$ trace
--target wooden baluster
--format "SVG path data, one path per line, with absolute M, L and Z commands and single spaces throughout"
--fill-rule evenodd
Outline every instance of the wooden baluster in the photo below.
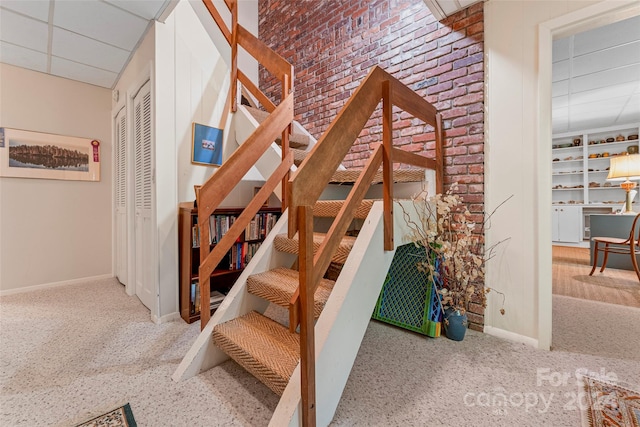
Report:
M 298 207 L 298 215 L 300 227 L 299 232 L 299 279 L 300 301 L 300 332 L 301 380 L 302 420 L 304 426 L 315 427 L 316 423 L 315 386 L 315 348 L 314 325 L 314 291 L 315 285 L 312 281 L 314 265 L 313 260 L 314 256 L 313 249 L 313 208 L 306 205 Z
M 231 109 L 232 113 L 237 111 L 238 71 L 237 63 L 238 49 L 238 9 L 237 0 L 230 0 L 230 6 L 232 16 L 231 35 L 231 81 L 230 83 L 232 96 Z
M 291 130 L 292 126 L 290 122 L 289 124 L 283 131 L 281 137 L 282 158 L 285 159 L 288 155 L 290 150 L 289 143 L 289 137 Z M 281 200 L 282 212 L 287 208 L 287 187 L 289 179 L 289 174 L 288 171 L 282 180 L 281 196 Z M 290 75 L 284 74 L 282 80 L 282 97 L 283 101 L 289 94 L 290 83 Z
M 440 113 L 436 113 L 435 118 L 436 122 L 435 129 L 435 136 L 436 142 L 435 146 L 436 178 L 436 193 L 443 193 L 444 189 L 444 162 L 443 158 L 444 136 L 444 132 L 442 126 L 442 118 Z
M 209 243 L 210 239 L 210 228 L 209 224 L 210 218 L 209 211 L 203 206 L 199 206 L 198 222 L 200 227 L 200 262 L 199 275 L 200 297 L 200 312 L 201 330 L 203 330 L 210 319 L 210 274 L 203 270 L 203 265 L 210 252 L 210 247 Z
M 382 164 L 383 172 L 383 208 L 384 236 L 384 249 L 389 251 L 394 249 L 393 212 L 393 165 L 392 154 L 393 122 L 392 111 L 393 109 L 391 88 L 389 80 L 382 81 L 382 92 L 383 110 L 382 114 L 383 124 L 383 160 Z

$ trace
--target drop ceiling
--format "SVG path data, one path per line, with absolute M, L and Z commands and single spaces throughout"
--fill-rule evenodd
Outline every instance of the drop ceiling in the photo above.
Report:
M 0 62 L 111 89 L 154 20 L 159 18 L 171 0 L 0 0 Z
M 569 132 L 640 122 L 640 16 L 553 41 L 553 68 L 552 111 L 553 133 Z

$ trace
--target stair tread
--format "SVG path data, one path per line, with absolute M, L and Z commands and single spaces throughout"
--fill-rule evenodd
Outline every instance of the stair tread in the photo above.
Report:
M 281 252 L 296 254 L 298 253 L 299 243 L 299 239 L 297 234 L 291 239 L 287 238 L 287 234 L 280 234 L 275 237 L 274 242 L 275 249 Z M 355 242 L 356 237 L 350 236 L 343 236 L 337 249 L 332 258 L 332 262 L 340 264 L 344 264 Z M 314 252 L 315 254 L 327 234 L 321 233 L 313 233 L 313 242 Z
M 277 394 L 282 394 L 293 372 L 299 361 L 299 335 L 291 332 L 284 326 L 256 312 L 253 311 L 245 315 L 215 326 L 213 333 L 214 343 L 239 364 L 266 385 Z
M 421 182 L 425 180 L 425 171 L 422 169 L 401 169 L 393 171 L 393 183 L 410 182 Z M 362 171 L 362 169 L 351 169 L 347 170 L 339 170 L 334 173 L 329 183 L 347 184 L 350 183 L 355 183 Z M 382 169 L 376 172 L 371 181 L 372 184 L 383 183 L 383 176 Z
M 316 217 L 328 217 L 332 218 L 336 216 L 343 204 L 345 200 L 318 200 L 313 208 L 313 215 Z M 367 216 L 376 199 L 364 199 L 354 213 L 354 218 L 361 219 L 365 219 Z
M 306 147 L 309 145 L 309 138 L 307 135 L 296 133 L 292 133 L 289 137 L 289 146 L 293 148 L 297 148 Z M 249 106 L 244 106 L 259 123 L 261 123 L 269 116 L 268 112 Z M 276 142 L 280 143 L 282 138 L 278 137 L 276 140 Z
M 247 280 L 247 289 L 249 293 L 258 296 L 283 307 L 288 308 L 291 298 L 298 287 L 299 281 L 299 272 L 283 267 L 279 267 L 262 273 L 249 276 Z M 321 279 L 314 295 L 314 316 L 318 318 L 329 297 L 335 283 L 334 281 L 326 279 Z

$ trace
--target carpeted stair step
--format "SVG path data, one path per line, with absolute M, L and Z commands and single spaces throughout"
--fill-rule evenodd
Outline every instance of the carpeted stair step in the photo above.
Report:
M 265 272 L 249 276 L 247 280 L 247 291 L 251 294 L 258 296 L 283 307 L 288 308 L 291 298 L 298 287 L 299 283 L 299 275 L 298 271 L 293 270 L 281 267 Z M 316 318 L 320 315 L 335 283 L 333 280 L 321 279 L 314 295 L 314 314 Z
M 299 361 L 299 334 L 291 333 L 286 327 L 254 311 L 253 311 L 245 315 L 215 326 L 213 333 L 213 342 L 229 356 L 278 395 L 282 394 L 293 372 Z
M 335 218 L 336 217 L 344 202 L 343 200 L 318 200 L 314 206 L 313 211 L 313 215 L 316 217 Z M 359 219 L 365 219 L 367 216 L 373 204 L 377 200 L 373 199 L 364 199 L 355 211 L 354 218 Z
M 296 166 L 300 166 L 300 165 L 307 155 L 308 153 L 303 150 L 298 149 L 294 148 L 289 149 L 293 152 L 294 159 L 294 163 Z
M 294 133 L 289 136 L 289 146 L 292 148 L 304 148 L 308 146 L 310 142 L 308 135 Z M 255 108 L 247 106 L 243 106 L 251 113 L 258 123 L 262 123 L 269 115 L 269 113 L 265 111 Z M 281 137 L 277 137 L 276 142 L 280 145 L 281 143 Z
M 401 169 L 393 171 L 393 179 L 394 183 L 411 182 L 421 182 L 425 180 L 425 171 L 421 169 Z M 339 184 L 352 184 L 356 182 L 362 171 L 358 169 L 351 169 L 347 170 L 339 170 L 334 173 L 331 179 L 330 183 Z M 383 182 L 383 175 L 382 170 L 378 170 L 370 182 L 373 184 L 378 184 Z
M 280 234 L 275 237 L 274 244 L 275 249 L 281 252 L 293 254 L 297 254 L 299 247 L 299 239 L 297 233 L 293 239 L 289 239 L 286 234 Z M 355 242 L 356 237 L 348 236 L 344 236 L 342 239 L 340 244 L 332 258 L 332 262 L 339 264 L 344 264 Z M 313 244 L 314 252 L 315 254 L 323 241 L 326 235 L 322 233 L 314 233 L 313 238 Z

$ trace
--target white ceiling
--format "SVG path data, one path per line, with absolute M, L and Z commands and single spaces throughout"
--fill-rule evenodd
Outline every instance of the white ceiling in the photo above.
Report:
M 91 84 L 111 89 L 154 19 L 158 19 L 170 2 L 169 0 L 0 0 L 0 62 Z
M 436 18 L 436 19 L 441 20 L 459 11 L 468 7 L 473 4 L 484 0 L 423 0 L 431 12 Z
M 559 133 L 640 122 L 640 15 L 610 25 L 601 27 L 558 40 L 553 41 L 553 78 L 552 101 L 553 133 Z

